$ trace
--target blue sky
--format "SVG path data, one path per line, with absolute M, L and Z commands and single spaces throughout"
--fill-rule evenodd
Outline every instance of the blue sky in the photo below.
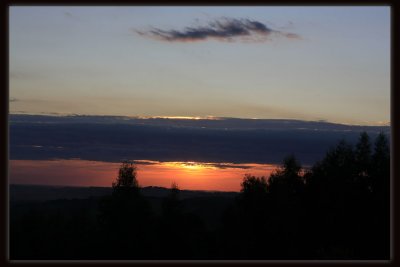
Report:
M 390 7 L 60 7 L 10 7 L 10 112 L 110 115 L 145 116 L 216 116 L 250 118 L 282 118 L 312 120 L 324 120 L 343 123 L 377 125 L 390 122 Z M 226 20 L 261 22 L 275 34 L 255 34 L 259 39 L 242 40 L 241 36 L 229 39 L 209 38 L 187 42 L 179 40 L 167 41 L 155 37 L 150 33 L 156 29 L 169 33 L 174 32 L 185 33 L 188 27 L 195 29 L 205 29 L 215 22 Z M 285 34 L 294 34 L 299 38 L 287 38 Z

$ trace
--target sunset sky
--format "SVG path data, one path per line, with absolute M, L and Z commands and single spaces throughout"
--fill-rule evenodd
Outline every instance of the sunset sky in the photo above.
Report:
M 139 161 L 137 165 L 138 179 L 141 186 L 159 186 L 168 188 L 173 183 L 177 183 L 182 188 L 196 190 L 240 191 L 240 185 L 245 174 L 250 173 L 254 175 L 267 177 L 278 167 L 274 165 L 260 164 L 247 164 L 243 165 L 233 164 L 215 167 L 214 164 L 206 164 L 194 163 L 190 164 L 183 162 L 155 162 L 152 164 L 141 164 Z M 14 160 L 10 162 L 10 169 L 11 183 L 16 184 L 37 184 L 59 186 L 98 186 L 109 187 L 117 175 L 120 163 L 78 160 L 70 159 L 72 160 L 49 160 L 51 161 Z
M 10 113 L 45 113 L 144 116 L 211 116 L 253 118 L 287 118 L 307 120 L 324 120 L 341 123 L 378 125 L 390 122 L 390 7 L 61 7 L 10 7 Z

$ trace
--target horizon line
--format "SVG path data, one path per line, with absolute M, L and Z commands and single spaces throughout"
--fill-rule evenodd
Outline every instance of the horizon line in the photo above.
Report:
M 361 126 L 384 127 L 391 127 L 391 121 L 380 121 L 373 123 L 363 122 L 365 123 L 356 123 L 336 121 L 331 121 L 323 119 L 310 119 L 288 118 L 266 118 L 244 117 L 218 116 L 209 115 L 205 116 L 190 116 L 176 115 L 172 116 L 152 115 L 154 116 L 148 115 L 147 116 L 141 115 L 128 115 L 94 114 L 89 114 L 67 113 L 50 112 L 48 113 L 44 112 L 34 113 L 19 111 L 9 112 L 8 116 L 9 115 L 23 115 L 40 116 L 63 117 L 77 117 L 81 116 L 94 117 L 111 117 L 148 120 L 151 119 L 180 120 L 225 120 L 229 119 L 252 120 L 271 120 L 292 121 L 315 122 L 322 123 L 339 124 L 349 126 Z

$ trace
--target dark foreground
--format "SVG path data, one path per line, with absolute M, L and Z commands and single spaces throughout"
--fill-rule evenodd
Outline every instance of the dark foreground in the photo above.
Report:
M 239 260 L 290 260 L 339 259 L 352 260 L 389 260 L 390 244 L 390 155 L 387 141 L 383 135 L 378 136 L 372 149 L 367 135 L 361 135 L 360 140 L 355 148 L 342 141 L 328 152 L 323 160 L 314 165 L 311 170 L 304 173 L 293 155 L 286 158 L 281 169 L 272 174 L 267 182 L 264 177 L 245 176 L 240 193 L 216 193 L 181 191 L 174 185 L 170 190 L 158 188 L 138 188 L 136 179 L 135 166 L 123 164 L 116 182 L 112 188 L 57 189 L 53 188 L 10 186 L 10 260 L 180 260 Z

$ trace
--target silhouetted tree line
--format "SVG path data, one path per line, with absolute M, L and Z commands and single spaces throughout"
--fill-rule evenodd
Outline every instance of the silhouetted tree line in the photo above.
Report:
M 282 168 L 271 175 L 268 181 L 263 177 L 246 176 L 243 182 L 241 195 L 225 214 L 222 238 L 223 258 L 227 258 L 233 255 L 239 259 L 382 259 L 388 259 L 390 250 L 390 153 L 387 139 L 383 134 L 379 134 L 372 149 L 367 133 L 362 133 L 355 148 L 343 140 L 335 147 L 328 151 L 324 158 L 307 171 L 303 170 L 293 155 L 284 159 Z
M 202 219 L 186 210 L 177 185 L 173 183 L 169 196 L 163 199 L 158 214 L 145 197 L 141 195 L 134 164 L 125 161 L 121 166 L 117 180 L 113 185 L 112 195 L 98 199 L 92 198 L 84 202 L 68 201 L 60 210 L 55 207 L 51 214 L 43 214 L 33 207 L 17 220 L 10 222 L 10 246 L 11 259 L 175 259 L 350 259 L 389 259 L 390 247 L 390 153 L 388 141 L 384 134 L 379 134 L 372 145 L 367 133 L 362 133 L 355 147 L 343 140 L 327 152 L 324 158 L 308 169 L 304 169 L 292 154 L 284 159 L 282 166 L 267 178 L 246 175 L 243 180 L 240 193 L 222 214 L 219 226 L 215 229 L 208 229 Z M 68 205 L 84 205 L 80 208 L 68 213 Z

